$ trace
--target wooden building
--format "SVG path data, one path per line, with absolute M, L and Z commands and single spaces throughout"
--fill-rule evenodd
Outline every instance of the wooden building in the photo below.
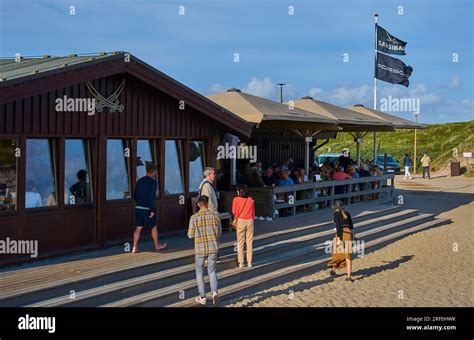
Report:
M 225 133 L 230 132 L 242 138 L 249 138 L 252 126 L 222 107 L 125 52 L 91 56 L 49 57 L 13 60 L 0 60 L 0 240 L 38 240 L 39 257 L 86 248 L 93 248 L 130 241 L 134 222 L 134 202 L 132 196 L 136 180 L 145 174 L 145 163 L 150 162 L 157 164 L 159 188 L 156 197 L 156 203 L 160 235 L 185 231 L 190 210 L 190 197 L 196 195 L 204 167 L 215 165 L 215 148 Z M 30 259 L 28 255 L 0 255 L 0 264 Z M 95 111 L 91 113 L 87 105 L 94 101 Z

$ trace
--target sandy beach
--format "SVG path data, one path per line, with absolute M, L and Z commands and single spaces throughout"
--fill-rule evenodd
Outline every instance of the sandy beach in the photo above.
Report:
M 369 306 L 374 307 L 426 307 L 474 306 L 474 267 L 472 263 L 474 256 L 474 203 L 472 198 L 474 194 L 474 180 L 466 178 L 436 177 L 430 181 L 417 178 L 411 181 L 405 181 L 397 175 L 397 187 L 406 200 L 405 205 L 425 211 L 435 211 L 439 217 L 452 219 L 451 224 L 427 230 L 411 235 L 353 261 L 353 283 L 347 282 L 342 272 L 334 279 L 325 271 L 320 271 L 278 286 L 243 297 L 229 306 L 294 307 L 301 307 L 305 306 L 318 307 L 344 306 L 355 307 Z

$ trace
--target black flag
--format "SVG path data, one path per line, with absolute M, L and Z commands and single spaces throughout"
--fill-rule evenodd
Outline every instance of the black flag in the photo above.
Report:
M 407 43 L 393 36 L 380 26 L 376 24 L 377 30 L 377 50 L 390 54 L 405 55 L 405 47 Z
M 408 77 L 412 74 L 413 68 L 404 64 L 401 60 L 397 59 L 381 53 L 377 52 L 377 58 L 375 68 L 375 78 L 394 84 L 400 84 L 409 87 L 409 82 Z

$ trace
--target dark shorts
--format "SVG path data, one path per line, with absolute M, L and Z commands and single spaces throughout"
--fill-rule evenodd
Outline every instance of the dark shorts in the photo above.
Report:
M 136 226 L 140 227 L 144 227 L 148 230 L 150 230 L 155 226 L 157 225 L 157 221 L 156 214 L 151 218 L 149 216 L 149 210 L 139 209 L 135 209 L 136 225 Z

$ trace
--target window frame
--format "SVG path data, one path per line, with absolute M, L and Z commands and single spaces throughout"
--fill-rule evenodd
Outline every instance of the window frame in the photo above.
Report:
M 59 146 L 58 139 L 59 138 L 46 136 L 42 137 L 34 136 L 25 137 L 24 163 L 25 167 L 24 172 L 24 183 L 22 192 L 23 198 L 22 203 L 22 208 L 26 214 L 40 212 L 60 210 L 62 204 L 60 195 L 58 195 L 59 189 L 59 185 L 58 181 L 59 177 L 58 160 L 59 155 L 58 144 Z M 54 179 L 54 183 L 56 195 L 56 205 L 52 206 L 47 206 L 27 208 L 26 205 L 26 184 L 27 180 L 26 178 L 26 174 L 28 170 L 26 165 L 28 152 L 28 140 L 47 140 L 51 154 L 52 170 Z
M 106 147 L 105 154 L 106 152 L 105 169 L 105 195 L 104 199 L 107 204 L 125 203 L 129 203 L 133 201 L 133 192 L 131 167 L 131 163 L 133 155 L 133 144 L 131 139 L 129 138 L 112 137 L 106 139 Z M 130 194 L 129 198 L 108 199 L 107 196 L 107 180 L 108 172 L 107 174 L 108 162 L 108 142 L 112 140 L 118 140 L 124 142 L 126 146 L 130 151 L 130 156 L 128 157 L 123 156 L 125 160 L 127 174 L 128 180 L 128 186 Z
M 203 164 L 203 171 L 205 170 L 206 166 L 206 141 L 202 139 L 192 139 L 188 141 L 188 151 L 187 151 L 189 156 L 188 159 L 188 175 L 187 192 L 190 193 L 198 193 L 199 191 L 199 187 L 196 191 L 191 191 L 190 185 L 191 171 L 190 165 L 191 161 L 190 159 L 191 145 L 194 142 L 201 142 L 202 144 L 202 148 L 203 154 L 202 152 Z M 201 175 L 201 182 L 204 178 L 202 172 Z
M 155 195 L 155 200 L 161 198 L 162 196 L 160 185 L 161 185 L 161 167 L 162 169 L 161 162 L 162 164 L 161 155 L 161 145 L 162 141 L 161 139 L 145 138 L 138 138 L 136 144 L 136 150 L 135 155 L 138 160 L 138 145 L 140 141 L 144 141 L 151 142 L 153 147 L 151 151 L 154 164 L 157 168 L 156 176 L 157 184 L 157 191 Z M 136 182 L 139 180 L 137 168 L 138 167 L 135 163 L 135 181 L 134 185 L 136 185 Z
M 90 183 L 91 197 L 91 202 L 82 204 L 67 204 L 65 199 L 63 203 L 65 209 L 72 209 L 89 208 L 94 206 L 96 202 L 96 198 L 94 194 L 94 179 L 92 155 L 92 148 L 93 140 L 90 138 L 84 137 L 78 136 L 80 137 L 72 137 L 64 138 L 64 157 L 63 164 L 64 168 L 63 181 L 64 182 L 66 178 L 66 169 L 65 165 L 66 157 L 66 142 L 69 140 L 76 140 L 87 141 L 86 160 L 88 167 L 88 171 Z M 66 188 L 64 185 L 63 190 L 65 192 Z M 63 197 L 64 193 L 63 191 Z
M 20 164 L 21 154 L 20 157 L 15 157 L 15 183 L 14 185 L 16 189 L 16 201 L 13 210 L 0 210 L 0 216 L 16 215 L 19 213 L 20 207 L 19 203 L 20 201 L 20 194 L 19 187 L 20 179 L 19 181 L 20 173 L 20 168 L 21 162 Z M 8 140 L 13 141 L 15 142 L 15 146 L 14 153 L 16 148 L 20 148 L 20 138 L 13 136 L 4 135 L 6 136 L 0 136 L 0 140 Z M 23 198 L 21 201 L 25 200 Z
M 186 169 L 184 165 L 185 163 L 185 150 L 182 144 L 186 143 L 186 140 L 181 138 L 164 138 L 163 141 L 163 185 L 163 198 L 176 197 L 187 194 L 186 181 L 186 177 L 185 173 Z M 166 160 L 166 141 L 171 141 L 178 142 L 180 146 L 177 148 L 178 156 L 178 161 L 180 166 L 180 170 L 182 185 L 182 191 L 178 193 L 166 193 L 166 165 L 167 167 Z

